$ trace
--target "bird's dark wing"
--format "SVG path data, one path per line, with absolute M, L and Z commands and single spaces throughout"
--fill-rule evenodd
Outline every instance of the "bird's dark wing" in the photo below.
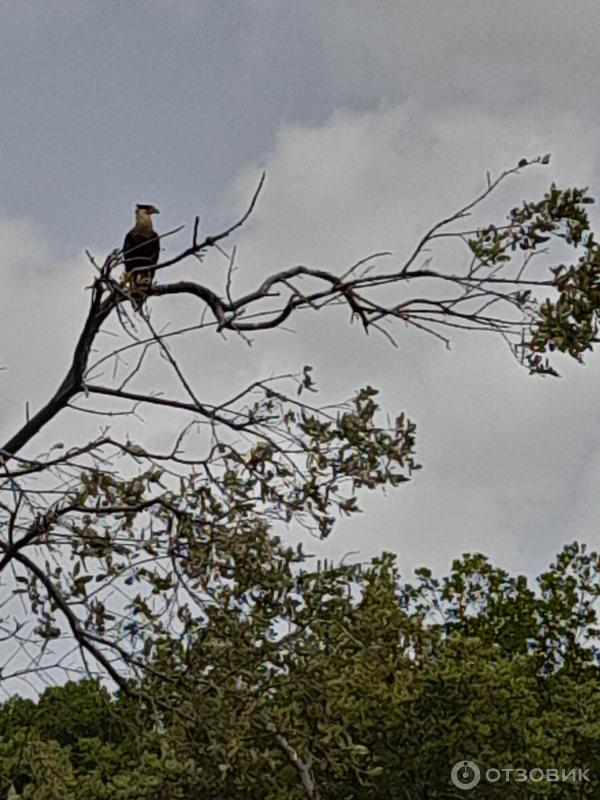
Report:
M 160 255 L 160 242 L 159 238 L 157 234 L 153 232 L 153 234 L 150 238 L 148 242 L 148 256 L 150 263 L 154 265 L 158 263 Z
M 155 232 L 148 236 L 141 234 L 133 228 L 126 234 L 123 246 L 123 257 L 126 273 L 141 267 L 149 267 L 158 263 L 160 251 L 160 245 L 159 238 Z

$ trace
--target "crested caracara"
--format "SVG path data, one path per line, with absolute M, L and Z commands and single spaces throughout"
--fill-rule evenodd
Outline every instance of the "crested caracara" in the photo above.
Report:
M 153 205 L 139 204 L 136 207 L 136 219 L 134 227 L 126 234 L 123 246 L 123 256 L 126 280 L 130 286 L 133 304 L 136 310 L 140 310 L 143 304 L 145 292 L 152 284 L 155 271 L 150 268 L 158 263 L 160 249 L 159 238 L 153 228 L 152 221 L 152 215 L 160 212 Z

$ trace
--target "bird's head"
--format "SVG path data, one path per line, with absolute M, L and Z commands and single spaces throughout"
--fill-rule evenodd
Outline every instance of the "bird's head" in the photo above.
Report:
M 159 213 L 159 210 L 154 206 L 150 204 L 136 204 L 136 220 L 140 222 L 151 222 L 152 215 Z

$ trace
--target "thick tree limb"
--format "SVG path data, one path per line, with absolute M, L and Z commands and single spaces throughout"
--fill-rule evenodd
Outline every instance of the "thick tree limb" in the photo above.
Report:
M 17 453 L 57 414 L 66 407 L 70 400 L 81 390 L 83 378 L 87 367 L 90 352 L 96 336 L 102 325 L 115 307 L 115 303 L 112 297 L 102 300 L 102 293 L 101 284 L 95 281 L 92 292 L 92 297 L 88 314 L 74 352 L 72 363 L 64 379 L 51 399 L 36 413 L 29 419 L 23 427 L 0 448 L 0 466 L 7 461 L 9 457 Z

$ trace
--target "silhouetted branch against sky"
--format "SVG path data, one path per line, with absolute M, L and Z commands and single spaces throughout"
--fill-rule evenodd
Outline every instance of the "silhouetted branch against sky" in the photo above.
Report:
M 448 343 L 454 329 L 498 334 L 533 372 L 553 372 L 537 351 L 573 348 L 561 345 L 560 331 L 541 335 L 538 321 L 549 294 L 565 292 L 560 271 L 549 269 L 554 240 L 584 253 L 579 264 L 595 263 L 596 250 L 583 207 L 590 201 L 584 191 L 552 189 L 543 200 L 513 208 L 505 221 L 474 227 L 468 218 L 501 184 L 529 167 L 549 162 L 541 155 L 502 172 L 474 200 L 429 228 L 405 261 L 394 264 L 395 256 L 382 251 L 356 261 L 340 273 L 299 264 L 274 271 L 251 290 L 236 295 L 231 258 L 225 257 L 221 293 L 197 281 L 163 282 L 171 268 L 186 259 L 205 255 L 249 221 L 266 178 L 263 174 L 244 214 L 220 233 L 199 240 L 197 218 L 190 246 L 157 267 L 161 279 L 148 289 L 146 305 L 132 317 L 128 309 L 131 298 L 120 271 L 119 253 L 114 251 L 100 265 L 89 255 L 94 272 L 87 314 L 74 346 L 72 361 L 58 389 L 3 446 L 0 480 L 2 529 L 0 574 L 11 574 L 26 587 L 38 624 L 25 640 L 31 648 L 37 634 L 44 650 L 54 638 L 73 637 L 87 671 L 91 655 L 111 678 L 124 684 L 124 671 L 141 662 L 135 642 L 149 642 L 189 589 L 188 542 L 181 551 L 180 536 L 171 532 L 205 524 L 190 493 L 217 491 L 216 520 L 235 517 L 236 503 L 242 500 L 241 520 L 248 508 L 286 524 L 293 520 L 325 539 L 339 515 L 359 512 L 355 490 L 404 483 L 417 466 L 413 459 L 414 426 L 401 415 L 391 427 L 376 426 L 376 391 L 368 387 L 347 403 L 319 408 L 299 396 L 316 390 L 312 369 L 253 382 L 218 404 L 202 397 L 202 364 L 183 366 L 174 348 L 179 338 L 228 331 L 241 335 L 275 329 L 302 310 L 320 314 L 345 306 L 350 322 L 358 321 L 365 333 L 381 330 L 393 344 L 408 325 Z M 48 453 L 27 459 L 22 454 L 59 413 L 67 411 L 104 418 L 102 434 L 83 444 L 57 442 Z M 162 426 L 171 432 L 171 447 L 158 453 L 144 441 L 120 437 L 124 419 L 134 418 L 148 406 L 163 410 Z M 174 331 L 160 329 L 153 321 L 153 308 L 171 295 L 180 295 L 203 304 L 202 322 Z M 179 396 L 165 396 L 160 376 L 152 391 L 129 388 L 144 379 L 151 350 L 179 389 Z M 121 641 L 132 624 L 124 612 L 134 604 L 145 608 L 146 623 L 138 624 L 126 650 Z M 128 598 L 131 573 L 144 576 L 152 593 L 146 600 Z M 444 248 L 449 241 L 462 244 L 465 266 L 448 268 Z M 25 624 L 14 609 L 4 626 L 22 637 Z M 108 348 L 98 345 L 98 336 L 113 322 Z M 134 565 L 152 554 L 152 570 Z M 191 437 L 197 437 L 195 457 L 187 452 Z M 76 567 L 64 569 L 69 549 Z M 296 398 L 284 389 L 286 383 L 297 388 Z M 94 408 L 93 399 L 102 398 L 107 405 Z M 100 585 L 92 592 L 86 586 L 91 580 Z M 388 324 L 403 323 L 397 332 Z M 89 571 L 89 558 L 98 566 Z

